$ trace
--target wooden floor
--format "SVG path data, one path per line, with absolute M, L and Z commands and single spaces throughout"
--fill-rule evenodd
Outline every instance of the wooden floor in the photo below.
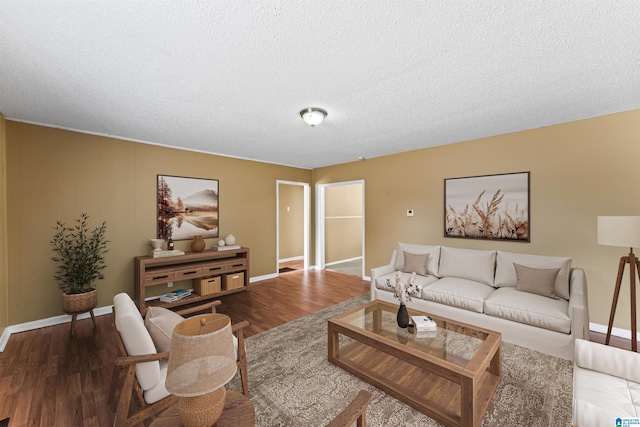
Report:
M 113 415 L 107 397 L 115 354 L 114 344 L 117 338 L 111 314 L 97 317 L 98 328 L 94 330 L 89 319 L 78 321 L 75 338 L 69 335 L 70 325 L 66 324 L 13 334 L 0 356 L 0 420 L 10 417 L 10 427 L 31 426 L 111 426 Z M 218 312 L 228 314 L 234 322 L 247 319 L 251 325 L 244 331 L 250 336 L 369 291 L 369 283 L 355 276 L 329 271 L 306 271 L 299 270 L 282 274 L 277 278 L 251 284 L 248 291 L 222 297 Z M 628 340 L 614 339 L 611 344 L 624 348 L 631 348 Z M 603 334 L 592 334 L 591 340 L 604 342 Z
M 94 330 L 90 319 L 78 321 L 75 338 L 69 337 L 70 323 L 11 335 L 4 352 L 0 353 L 0 420 L 10 417 L 10 427 L 31 426 L 110 426 L 113 422 L 113 414 L 108 401 L 108 392 L 115 354 L 115 343 L 117 338 L 111 314 L 97 317 L 98 328 Z M 330 271 L 319 272 L 299 270 L 279 275 L 281 277 L 251 284 L 248 291 L 222 297 L 218 312 L 228 314 L 234 322 L 247 319 L 251 324 L 245 331 L 247 336 L 253 335 L 356 296 L 361 295 L 369 290 L 369 283 L 357 277 Z

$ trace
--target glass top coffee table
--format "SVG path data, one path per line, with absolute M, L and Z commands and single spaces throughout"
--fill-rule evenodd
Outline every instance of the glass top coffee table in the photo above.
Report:
M 396 315 L 399 305 L 376 300 L 328 320 L 328 360 L 333 363 L 447 426 L 479 426 L 500 381 L 501 371 L 501 333 L 430 315 L 438 324 L 437 331 L 411 333 L 397 326 Z M 423 312 L 409 309 L 409 315 L 428 315 Z

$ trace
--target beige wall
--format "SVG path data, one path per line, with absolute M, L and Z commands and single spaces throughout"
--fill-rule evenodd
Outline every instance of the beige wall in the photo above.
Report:
M 6 195 L 6 122 L 2 114 L 0 114 L 0 336 L 3 333 L 5 328 L 9 325 L 8 292 L 7 257 L 7 238 L 6 215 L 6 208 L 7 204 Z
M 220 196 L 220 235 L 234 234 L 238 243 L 251 249 L 251 277 L 276 273 L 277 257 L 275 243 L 276 234 L 275 181 L 280 180 L 311 182 L 312 171 L 307 170 L 210 155 L 8 121 L 6 121 L 9 296 L 8 324 L 15 324 L 62 314 L 60 292 L 52 277 L 55 268 L 49 243 L 56 220 L 72 223 L 82 212 L 89 212 L 91 225 L 107 220 L 107 234 L 110 241 L 104 281 L 99 282 L 99 306 L 109 305 L 117 292 L 133 293 L 133 257 L 149 252 L 148 239 L 156 236 L 156 174 L 218 179 Z M 189 241 L 176 242 L 176 248 L 187 250 Z M 164 293 L 168 288 L 160 286 L 153 288 L 152 294 Z M 208 239 L 208 246 L 218 239 Z
M 515 252 L 573 257 L 573 265 L 585 269 L 588 281 L 591 322 L 607 325 L 619 257 L 627 254 L 628 249 L 602 246 L 596 244 L 597 215 L 640 215 L 640 197 L 636 194 L 640 184 L 638 162 L 640 155 L 640 110 L 636 110 L 548 127 L 421 150 L 314 170 L 314 185 L 360 179 L 365 179 L 366 245 L 366 270 L 387 263 L 398 241 L 481 249 L 492 248 Z M 443 238 L 444 178 L 531 171 L 531 243 L 499 242 Z M 627 271 L 614 325 L 629 330 L 630 323 Z M 406 217 L 406 209 L 415 209 L 415 217 Z
M 304 257 L 304 187 L 300 185 L 281 184 L 279 186 L 279 260 L 301 257 Z
M 337 262 L 362 256 L 362 224 L 363 220 L 362 203 L 362 184 L 346 184 L 342 185 L 329 186 L 325 188 L 325 263 Z

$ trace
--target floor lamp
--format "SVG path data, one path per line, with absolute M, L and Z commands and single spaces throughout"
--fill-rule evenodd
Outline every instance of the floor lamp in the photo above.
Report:
M 633 247 L 640 247 L 640 216 L 598 216 L 598 244 L 630 248 L 628 256 L 624 256 L 620 258 L 619 265 L 606 338 L 605 344 L 609 345 L 622 279 L 626 265 L 629 264 L 630 270 L 631 335 L 632 351 L 637 352 L 636 298 L 636 271 L 640 276 L 640 265 L 637 258 L 633 252 Z

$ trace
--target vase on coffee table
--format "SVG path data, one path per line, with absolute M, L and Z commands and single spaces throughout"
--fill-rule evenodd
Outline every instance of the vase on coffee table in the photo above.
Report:
M 399 327 L 402 328 L 406 328 L 409 324 L 409 315 L 405 304 L 404 303 L 400 303 L 400 304 L 397 315 L 397 322 Z

